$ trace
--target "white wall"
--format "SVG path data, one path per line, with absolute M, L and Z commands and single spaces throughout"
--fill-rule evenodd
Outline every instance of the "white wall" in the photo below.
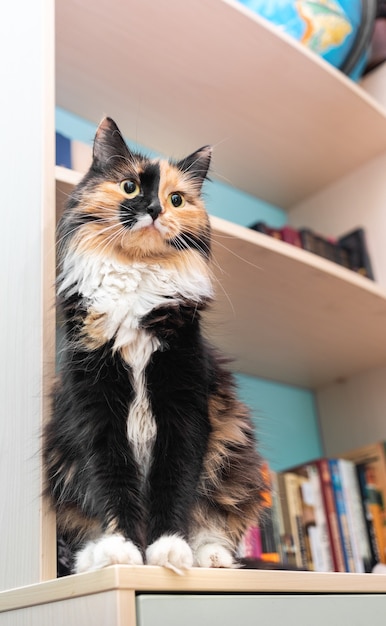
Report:
M 384 153 L 311 198 L 292 208 L 289 214 L 290 223 L 297 227 L 309 227 L 323 235 L 339 236 L 357 227 L 364 226 L 366 233 L 366 238 L 376 280 L 386 288 L 386 155 Z
M 49 0 L 21 0 L 3 4 L 0 25 L 1 84 L 1 166 L 0 170 L 1 206 L 0 249 L 1 344 L 0 472 L 0 590 L 39 581 L 41 573 L 41 557 L 40 532 L 41 526 L 39 441 L 43 399 L 43 334 L 42 329 L 43 295 L 42 278 L 46 270 L 50 272 L 49 256 L 43 259 L 42 245 L 45 229 L 50 230 L 47 222 L 42 224 L 42 216 L 50 188 L 53 196 L 53 169 L 43 176 L 44 162 L 53 163 L 53 3 Z

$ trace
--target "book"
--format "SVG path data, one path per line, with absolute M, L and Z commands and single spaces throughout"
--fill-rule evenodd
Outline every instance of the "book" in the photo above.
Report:
M 350 269 L 374 281 L 374 276 L 366 242 L 365 232 L 363 228 L 358 228 L 338 238 L 338 246 L 347 253 L 349 265 Z
M 289 226 L 285 226 L 280 229 L 281 239 L 286 242 L 294 246 L 302 248 L 302 243 L 299 231 L 296 229 Z
M 312 461 L 318 472 L 320 480 L 324 509 L 326 513 L 327 528 L 334 570 L 336 572 L 344 572 L 346 571 L 340 534 L 332 480 L 328 459 L 323 458 Z
M 56 131 L 56 165 L 68 168 L 72 168 L 71 149 L 71 140 L 60 133 Z
M 303 521 L 303 511 L 300 491 L 302 479 L 294 472 L 290 471 L 283 474 L 286 501 L 287 503 L 290 528 L 293 544 L 295 547 L 295 555 L 296 567 L 304 569 L 308 569 L 309 561 L 307 553 L 306 540 Z
M 344 497 L 342 484 L 339 467 L 339 461 L 336 459 L 329 459 L 329 466 L 330 468 L 337 514 L 340 535 L 346 571 L 349 572 L 356 572 L 348 521 L 348 514 L 346 508 Z
M 373 479 L 369 475 L 369 471 L 371 474 L 371 464 L 362 463 L 356 466 L 366 524 L 367 532 L 369 538 L 372 560 L 371 567 L 381 562 L 381 558 L 383 538 L 383 511 L 381 511 L 379 500 L 379 492 L 374 494 Z
M 272 501 L 272 516 L 276 547 L 279 558 L 279 562 L 284 565 L 287 563 L 285 554 L 283 548 L 282 538 L 284 534 L 284 528 L 283 515 L 280 495 L 279 490 L 278 476 L 277 472 L 271 471 L 271 483 L 272 489 L 271 493 Z
M 347 513 L 348 525 L 352 548 L 355 567 L 355 571 L 361 573 L 366 572 L 370 572 L 372 568 L 372 558 L 369 538 L 367 530 L 361 493 L 355 466 L 353 462 L 346 459 L 339 459 L 338 463 L 341 479 L 344 499 Z
M 261 469 L 267 489 L 264 493 L 263 503 L 264 513 L 260 521 L 259 526 L 261 541 L 261 553 L 260 558 L 269 561 L 279 562 L 280 558 L 280 545 L 278 525 L 277 515 L 274 509 L 275 501 L 273 495 L 274 482 L 276 475 L 271 471 L 267 462 L 265 462 Z
M 332 548 L 328 531 L 327 514 L 323 499 L 322 484 L 317 464 L 309 463 L 306 466 L 308 481 L 304 483 L 302 487 L 304 503 L 313 509 L 313 524 L 308 524 L 308 531 L 312 556 L 313 566 L 313 570 L 321 572 L 328 572 L 335 571 L 332 554 Z
M 239 545 L 238 556 L 241 558 L 253 559 L 257 559 L 261 558 L 262 550 L 262 546 L 260 528 L 256 525 L 254 525 L 249 527 L 242 540 Z
M 297 545 L 296 545 L 290 518 L 285 477 L 285 473 L 277 473 L 277 489 L 279 505 L 279 523 L 280 551 L 283 564 L 289 568 L 297 568 L 297 561 L 301 562 L 301 558 L 297 559 Z

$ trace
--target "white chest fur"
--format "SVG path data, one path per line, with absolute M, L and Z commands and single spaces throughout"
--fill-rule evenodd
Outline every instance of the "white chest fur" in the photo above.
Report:
M 201 272 L 192 265 L 187 264 L 183 271 L 157 264 L 133 263 L 129 265 L 124 265 L 110 259 L 103 259 L 97 256 L 84 256 L 73 254 L 66 257 L 63 265 L 59 293 L 64 293 L 68 296 L 79 292 L 88 306 L 94 313 L 103 315 L 104 324 L 103 333 L 106 340 L 114 339 L 114 350 L 120 350 L 123 357 L 132 369 L 132 380 L 135 396 L 129 411 L 127 432 L 137 460 L 146 474 L 150 463 L 152 444 L 156 435 L 156 424 L 152 415 L 146 386 L 145 369 L 152 354 L 160 345 L 158 339 L 139 327 L 141 319 L 157 307 L 178 303 L 186 299 L 197 302 L 212 295 L 211 283 L 207 274 Z
M 64 262 L 59 293 L 65 293 L 69 296 L 77 292 L 81 294 L 90 308 L 97 314 L 103 314 L 105 318 L 105 332 L 107 341 L 115 336 L 115 349 L 130 345 L 136 342 L 140 320 L 154 309 L 163 305 L 177 303 L 186 299 L 197 302 L 212 296 L 212 286 L 207 274 L 188 264 L 183 270 L 154 263 L 149 265 L 139 261 L 125 266 L 113 260 L 90 255 L 85 256 L 73 254 L 67 256 Z

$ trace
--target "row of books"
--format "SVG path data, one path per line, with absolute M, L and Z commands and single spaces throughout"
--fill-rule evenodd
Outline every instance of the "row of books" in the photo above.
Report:
M 313 253 L 325 258 L 374 280 L 372 267 L 366 243 L 365 232 L 363 228 L 357 228 L 350 232 L 338 238 L 327 238 L 320 235 L 307 228 L 298 229 L 288 226 L 281 228 L 270 228 L 265 222 L 259 221 L 249 227 L 252 229 Z
M 243 559 L 262 560 L 281 564 L 287 568 L 324 572 L 371 572 L 376 563 L 386 563 L 386 455 L 386 442 L 379 442 L 347 453 L 336 459 L 321 458 L 279 473 L 271 472 L 272 496 L 266 507 L 266 513 L 260 525 L 252 526 L 246 534 L 240 547 L 240 555 Z

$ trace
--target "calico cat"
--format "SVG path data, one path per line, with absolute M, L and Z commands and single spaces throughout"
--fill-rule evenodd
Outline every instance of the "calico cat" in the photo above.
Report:
M 54 392 L 52 417 L 44 433 L 44 459 L 48 493 L 57 512 L 58 530 L 75 551 L 74 572 L 83 572 L 114 564 L 150 564 L 182 569 L 194 566 L 213 567 L 233 567 L 238 543 L 249 524 L 255 523 L 260 513 L 265 485 L 250 418 L 246 407 L 237 400 L 233 379 L 224 361 L 206 341 L 201 330 L 201 314 L 213 297 L 210 263 L 211 226 L 200 194 L 211 160 L 211 147 L 204 147 L 180 161 L 151 160 L 128 149 L 116 124 L 108 117 L 101 122 L 94 141 L 92 165 L 70 197 L 59 225 L 59 259 L 58 296 L 65 320 L 66 342 L 60 378 Z

